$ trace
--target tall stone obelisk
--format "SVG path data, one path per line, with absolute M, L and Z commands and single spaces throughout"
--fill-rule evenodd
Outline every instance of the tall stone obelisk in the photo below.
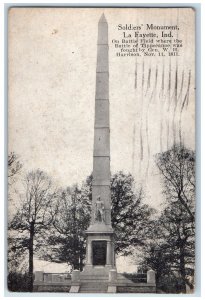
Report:
M 111 202 L 110 179 L 110 142 L 109 107 L 109 62 L 108 53 L 109 49 L 108 42 L 108 25 L 103 13 L 100 19 L 98 25 L 97 59 L 96 80 L 95 109 L 94 140 L 93 165 L 92 198 L 91 224 L 86 232 L 87 234 L 86 265 L 85 270 L 95 273 L 97 269 L 101 269 L 102 272 L 108 273 L 110 269 L 115 268 L 114 244 L 113 237 L 113 231 L 111 223 Z

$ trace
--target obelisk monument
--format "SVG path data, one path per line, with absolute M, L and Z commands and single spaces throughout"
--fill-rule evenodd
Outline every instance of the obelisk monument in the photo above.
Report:
M 109 113 L 109 59 L 108 54 L 109 50 L 108 41 L 108 25 L 104 13 L 100 19 L 98 25 L 97 58 L 96 81 L 95 106 L 94 140 L 93 163 L 92 199 L 91 223 L 87 231 L 86 263 L 84 271 L 95 274 L 99 272 L 108 274 L 110 269 L 115 268 L 114 242 L 113 237 L 113 231 L 111 223 L 111 202 L 110 179 L 110 136 Z

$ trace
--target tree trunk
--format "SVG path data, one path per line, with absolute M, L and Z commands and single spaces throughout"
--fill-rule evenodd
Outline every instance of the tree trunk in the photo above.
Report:
M 30 225 L 30 229 L 29 246 L 29 291 L 32 292 L 33 290 L 33 248 L 34 232 L 34 222 L 32 221 Z
M 180 248 L 180 275 L 182 280 L 182 284 L 181 291 L 182 293 L 186 293 L 186 278 L 185 263 L 184 251 L 184 247 L 182 245 Z
M 79 270 L 79 264 L 78 260 L 75 259 L 75 261 L 73 265 L 74 270 Z

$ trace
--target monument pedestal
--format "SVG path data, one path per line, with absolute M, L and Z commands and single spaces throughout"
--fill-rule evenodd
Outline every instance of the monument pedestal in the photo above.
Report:
M 86 232 L 87 234 L 86 260 L 86 264 L 82 273 L 83 274 L 93 275 L 98 276 L 98 275 L 103 276 L 109 277 L 109 271 L 116 268 L 115 263 L 114 244 L 113 231 L 112 227 L 108 225 L 96 223 L 90 226 Z
M 93 292 L 108 293 L 108 284 L 112 276 L 110 274 L 113 272 L 117 274 L 115 263 L 114 240 L 113 230 L 110 224 L 106 224 L 103 222 L 95 222 L 91 224 L 86 232 L 87 236 L 86 257 L 86 263 L 84 268 L 82 272 L 79 272 L 79 277 L 77 281 L 74 275 L 72 282 L 73 287 L 74 286 L 78 285 L 78 289 L 75 288 L 76 292 L 85 293 L 95 293 Z M 70 291 L 73 292 L 74 288 Z

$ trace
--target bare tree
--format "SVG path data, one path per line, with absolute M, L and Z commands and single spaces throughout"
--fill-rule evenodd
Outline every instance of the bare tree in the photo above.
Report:
M 22 163 L 20 163 L 19 158 L 14 152 L 10 152 L 8 156 L 8 184 L 11 185 L 15 182 L 15 178 L 18 173 L 19 175 L 19 173 L 22 168 Z
M 17 235 L 13 233 L 10 229 L 10 225 L 8 225 L 8 232 L 7 230 L 8 238 L 7 252 L 8 272 L 8 286 L 11 291 L 17 290 L 17 284 L 19 272 L 24 273 L 23 267 L 24 255 L 25 250 L 21 244 L 21 240 L 19 240 Z M 9 224 L 13 216 L 13 211 L 15 211 L 15 201 L 12 201 L 16 196 L 18 192 L 17 191 L 15 183 L 18 183 L 19 177 L 21 173 L 22 165 L 17 154 L 11 151 L 8 155 L 8 166 L 7 170 L 8 180 L 8 222 Z
M 90 208 L 91 204 L 81 189 L 76 185 L 75 185 L 70 188 L 69 187 L 64 190 L 58 190 L 58 210 L 53 217 L 53 228 L 49 231 L 49 235 L 45 236 L 46 246 L 41 252 L 42 258 L 48 261 L 52 261 L 58 263 L 62 262 L 67 263 L 70 268 L 74 269 L 78 269 L 82 270 L 83 266 L 83 262 L 85 257 L 85 251 L 86 237 L 85 230 L 88 228 L 90 219 Z
M 27 173 L 23 183 L 24 189 L 23 193 L 21 195 L 21 202 L 19 208 L 16 213 L 10 225 L 10 230 L 17 231 L 21 236 L 21 242 L 22 248 L 26 248 L 28 252 L 29 260 L 29 290 L 32 291 L 33 287 L 33 263 L 34 251 L 37 249 L 38 235 L 42 234 L 46 229 L 48 229 L 52 221 L 52 210 L 56 208 L 53 207 L 53 202 L 55 195 L 50 178 L 42 171 L 38 170 Z

